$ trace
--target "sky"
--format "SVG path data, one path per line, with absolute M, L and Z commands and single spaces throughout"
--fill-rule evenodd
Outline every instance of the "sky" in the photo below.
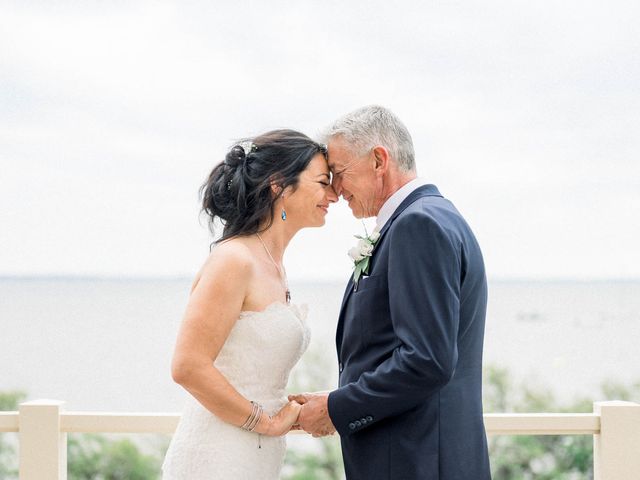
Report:
M 5 1 L 0 4 L 0 275 L 192 276 L 207 257 L 211 240 L 205 221 L 199 217 L 198 187 L 236 139 L 286 126 L 314 136 L 340 115 L 367 104 L 384 104 L 400 117 L 413 136 L 419 175 L 433 183 L 457 206 L 479 238 L 489 278 L 578 279 L 640 279 L 640 35 L 637 28 L 640 6 L 637 1 L 376 1 L 233 1 L 205 2 L 63 2 Z M 347 278 L 352 266 L 346 254 L 364 228 L 341 202 L 330 209 L 325 228 L 302 230 L 291 243 L 284 260 L 291 278 L 311 281 Z

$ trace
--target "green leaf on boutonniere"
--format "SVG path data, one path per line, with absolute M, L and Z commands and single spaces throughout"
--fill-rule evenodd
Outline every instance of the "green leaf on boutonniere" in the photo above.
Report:
M 355 264 L 354 272 L 354 276 L 353 276 L 356 287 L 359 281 L 359 280 L 363 273 L 367 275 L 368 271 L 370 257 L 366 257 Z
M 362 262 L 362 271 L 364 274 L 368 274 L 368 269 L 370 261 L 371 256 L 367 256 Z
M 358 264 L 358 265 L 355 266 L 353 275 L 354 283 L 357 287 L 359 280 L 359 279 L 362 273 L 362 266 Z

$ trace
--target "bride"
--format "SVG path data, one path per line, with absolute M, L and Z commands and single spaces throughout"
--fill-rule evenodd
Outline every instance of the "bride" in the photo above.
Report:
M 325 146 L 315 142 L 303 134 L 292 130 L 278 130 L 264 134 L 231 149 L 223 162 L 215 167 L 202 187 L 203 211 L 208 215 L 211 228 L 218 217 L 224 225 L 223 234 L 195 279 L 178 336 L 172 363 L 172 378 L 190 393 L 187 404 L 168 450 L 162 467 L 164 480 L 278 479 L 283 462 L 286 446 L 284 435 L 296 426 L 300 404 L 286 399 L 285 389 L 289 373 L 308 345 L 309 331 L 305 321 L 306 313 L 292 303 L 282 259 L 289 241 L 303 227 L 323 226 L 330 203 L 338 201 L 331 186 Z

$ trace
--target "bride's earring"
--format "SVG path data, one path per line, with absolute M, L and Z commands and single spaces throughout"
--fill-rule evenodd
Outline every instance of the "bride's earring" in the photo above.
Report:
M 281 196 L 283 201 L 283 205 L 281 213 L 281 217 L 282 221 L 286 221 L 287 216 L 284 204 L 284 192 Z

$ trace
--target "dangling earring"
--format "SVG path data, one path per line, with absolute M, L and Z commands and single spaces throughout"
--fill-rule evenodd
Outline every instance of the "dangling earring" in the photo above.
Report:
M 284 206 L 284 192 L 281 196 L 283 201 L 283 207 L 281 213 L 281 217 L 282 221 L 286 221 L 287 215 Z

